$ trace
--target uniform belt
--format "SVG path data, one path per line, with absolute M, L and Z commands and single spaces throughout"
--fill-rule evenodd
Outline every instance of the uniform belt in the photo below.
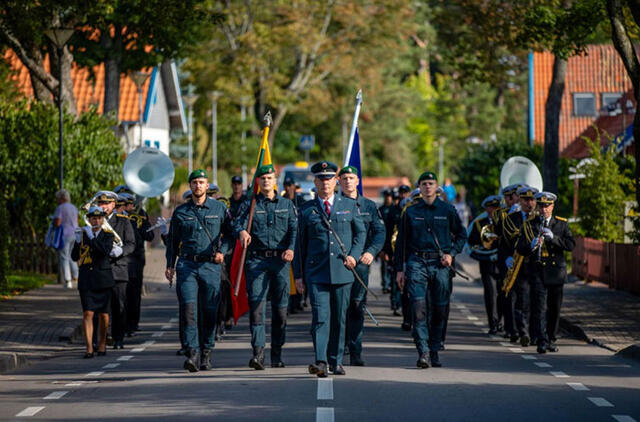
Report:
M 213 263 L 214 262 L 214 258 L 213 254 L 211 255 L 181 255 L 180 258 L 181 259 L 193 262 L 209 262 Z
M 418 257 L 425 259 L 429 259 L 433 260 L 438 259 L 440 258 L 440 254 L 437 252 L 429 252 L 417 251 L 413 251 L 412 254 Z
M 250 256 L 255 257 L 263 257 L 267 258 L 272 257 L 278 257 L 284 252 L 281 250 L 254 250 L 249 252 Z

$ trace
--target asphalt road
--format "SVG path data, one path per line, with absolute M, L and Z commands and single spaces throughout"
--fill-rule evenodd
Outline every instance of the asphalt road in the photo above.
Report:
M 183 358 L 174 355 L 178 345 L 176 292 L 163 285 L 143 300 L 142 331 L 128 342 L 124 350 L 108 350 L 107 356 L 84 360 L 82 347 L 73 346 L 53 358 L 0 377 L 0 420 L 83 421 L 235 421 L 256 419 L 286 421 L 392 421 L 396 420 L 463 421 L 640 421 L 640 364 L 616 357 L 609 351 L 571 339 L 560 339 L 560 353 L 537 355 L 534 347 L 522 348 L 512 345 L 501 338 L 488 336 L 480 285 L 456 279 L 446 347 L 440 354 L 444 367 L 421 370 L 415 367 L 417 354 L 408 333 L 399 330 L 401 319 L 391 315 L 386 294 L 378 301 L 370 301 L 369 307 L 381 324 L 377 328 L 367 319 L 363 357 L 367 367 L 345 367 L 347 376 L 319 379 L 307 373 L 307 366 L 313 358 L 309 332 L 310 310 L 290 317 L 283 358 L 287 368 L 256 371 L 246 366 L 251 354 L 246 317 L 216 345 L 213 356 L 214 370 L 190 374 L 182 369 Z M 377 278 L 371 283 L 379 292 Z

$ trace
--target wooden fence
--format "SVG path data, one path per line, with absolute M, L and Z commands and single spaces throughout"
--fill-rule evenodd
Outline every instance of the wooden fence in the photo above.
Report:
M 609 243 L 589 238 L 576 237 L 576 246 L 572 253 L 572 274 L 583 279 L 599 281 L 608 284 L 610 288 L 627 291 L 636 294 L 640 294 L 640 246 L 632 244 Z
M 57 257 L 55 251 L 44 244 L 44 235 L 26 232 L 19 232 L 12 235 L 10 241 L 9 253 L 11 270 L 47 274 L 57 273 Z

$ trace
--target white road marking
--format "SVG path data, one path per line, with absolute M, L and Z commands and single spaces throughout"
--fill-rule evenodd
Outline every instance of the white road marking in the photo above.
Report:
M 46 407 L 42 406 L 37 406 L 35 407 L 28 407 L 23 410 L 17 414 L 16 413 L 16 417 L 27 417 L 35 415 Z
M 630 416 L 626 415 L 612 415 L 612 418 L 617 421 L 620 422 L 636 422 L 636 420 Z
M 464 304 L 456 304 L 456 307 L 460 309 L 465 309 L 466 307 L 466 305 Z
M 316 410 L 316 422 L 333 422 L 334 420 L 334 408 L 328 408 L 318 407 Z
M 468 316 L 467 319 L 471 321 L 475 321 L 478 320 L 478 317 L 472 316 Z
M 475 320 L 474 325 L 478 326 L 482 326 L 486 324 L 485 323 L 480 321 L 476 321 Z
M 135 356 L 131 355 L 125 355 L 120 357 L 116 360 L 121 361 L 128 361 L 130 360 Z
M 142 352 L 146 349 L 143 347 L 138 347 L 140 348 L 135 348 L 130 351 L 133 353 L 137 353 Z
M 535 365 L 541 368 L 548 368 L 552 367 L 552 365 L 548 363 L 544 362 L 534 362 L 534 366 Z
M 512 347 L 513 345 L 512 343 L 508 342 L 500 342 L 500 345 L 506 347 Z
M 101 368 L 106 369 L 113 369 L 119 366 L 121 364 L 117 363 L 110 363 L 105 365 Z
M 53 392 L 43 398 L 45 400 L 54 400 L 59 399 L 68 393 L 68 391 L 55 391 L 57 392 Z
M 105 373 L 102 371 L 94 371 L 96 372 L 91 372 L 85 375 L 85 377 L 95 377 L 103 375 Z
M 171 323 L 173 323 L 178 322 L 178 318 L 172 318 L 168 321 Z
M 588 400 L 592 402 L 594 404 L 599 407 L 614 407 L 614 405 L 605 399 L 601 397 L 588 397 Z
M 569 382 L 566 384 L 571 387 L 573 389 L 577 391 L 589 391 L 590 389 L 588 387 L 581 383 L 577 383 Z
M 569 378 L 570 376 L 565 373 L 561 371 L 550 371 L 549 373 L 555 377 L 558 378 Z
M 164 325 L 160 328 L 163 330 L 167 330 L 172 328 L 172 325 Z
M 81 382 L 72 382 L 74 383 L 68 383 L 64 385 L 66 386 L 82 386 L 83 383 Z
M 522 355 L 521 357 L 526 360 L 537 360 L 537 357 L 532 355 Z
M 318 378 L 317 397 L 318 400 L 333 400 L 333 378 Z
M 143 347 L 149 347 L 155 344 L 155 341 L 147 341 L 142 344 Z
M 154 332 L 152 335 L 152 337 L 162 337 L 164 333 L 162 332 Z
M 524 350 L 520 348 L 509 348 L 509 350 L 515 353 L 524 353 Z

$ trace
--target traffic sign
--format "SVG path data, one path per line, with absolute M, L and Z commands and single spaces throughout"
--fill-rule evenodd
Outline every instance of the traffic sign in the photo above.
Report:
M 302 135 L 300 139 L 300 149 L 304 151 L 309 151 L 314 148 L 315 142 L 315 137 L 312 135 Z

